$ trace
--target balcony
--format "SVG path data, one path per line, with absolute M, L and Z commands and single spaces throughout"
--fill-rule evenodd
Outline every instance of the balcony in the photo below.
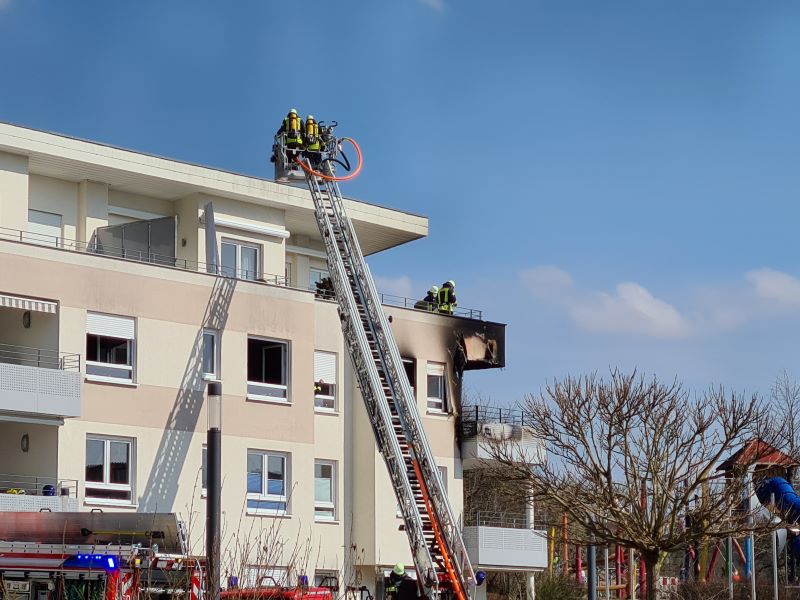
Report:
M 463 531 L 463 537 L 468 554 L 473 565 L 484 569 L 519 570 L 529 571 L 547 568 L 547 531 L 531 528 L 525 514 L 512 514 L 477 512 L 467 517 Z
M 482 461 L 493 461 L 498 452 L 513 460 L 530 464 L 540 464 L 545 458 L 545 448 L 541 441 L 536 438 L 522 411 L 483 406 L 465 406 L 460 417 L 460 427 L 463 467 L 467 469 L 480 467 Z
M 52 512 L 77 512 L 79 508 L 77 494 L 78 484 L 77 480 L 60 479 L 51 477 L 30 475 L 14 475 L 0 474 L 0 512 L 40 512 L 44 510 Z
M 60 353 L 53 350 L 6 344 L 0 344 L 0 411 L 31 415 L 63 418 L 80 416 L 81 402 L 80 355 Z

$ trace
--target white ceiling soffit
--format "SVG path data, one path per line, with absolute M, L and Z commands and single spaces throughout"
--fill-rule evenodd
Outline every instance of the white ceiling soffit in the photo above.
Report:
M 0 307 L 13 308 L 30 311 L 40 312 L 50 314 L 57 314 L 57 304 L 56 302 L 26 297 L 0 294 Z

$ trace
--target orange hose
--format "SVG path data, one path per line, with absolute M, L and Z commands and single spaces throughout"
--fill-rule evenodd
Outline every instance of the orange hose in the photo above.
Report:
M 317 171 L 312 168 L 297 156 L 295 157 L 295 161 L 307 172 L 317 177 L 330 181 L 346 181 L 355 178 L 361 171 L 363 164 L 363 156 L 359 145 L 351 138 L 345 137 L 340 140 L 350 142 L 354 147 L 356 151 L 358 159 L 358 163 L 356 169 L 347 175 L 339 177 L 327 175 Z
M 431 518 L 431 522 L 435 538 L 442 552 L 442 556 L 445 563 L 445 568 L 450 579 L 454 587 L 457 600 L 468 600 L 467 596 L 462 586 L 463 583 L 454 570 L 451 560 L 448 554 L 448 549 L 443 540 L 439 528 L 438 521 L 430 503 L 426 487 L 417 461 L 413 459 L 413 466 L 422 492 L 423 498 L 427 511 Z

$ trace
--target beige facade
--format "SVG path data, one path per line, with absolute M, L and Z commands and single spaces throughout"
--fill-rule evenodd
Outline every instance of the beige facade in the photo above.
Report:
M 206 428 L 204 391 L 210 376 L 223 384 L 223 546 L 230 550 L 261 533 L 282 548 L 268 556 L 239 556 L 226 570 L 243 577 L 242 564 L 269 562 L 272 567 L 292 566 L 295 572 L 345 571 L 346 578 L 372 584 L 379 566 L 412 561 L 389 479 L 375 443 L 344 346 L 336 304 L 316 297 L 309 287 L 326 267 L 309 194 L 301 189 L 0 123 L 0 295 L 56 302 L 56 314 L 0 305 L 0 357 L 23 366 L 46 367 L 37 348 L 50 352 L 62 369 L 77 356 L 81 375 L 79 418 L 5 411 L 0 390 L 1 474 L 52 478 L 60 490 L 75 480 L 80 510 L 176 512 L 188 526 L 194 552 L 203 551 L 205 508 L 201 465 Z M 387 306 L 402 357 L 412 359 L 418 405 L 456 515 L 462 512 L 461 462 L 455 434 L 459 386 L 455 379 L 451 346 L 457 318 Z M 347 205 L 366 255 L 427 235 L 426 218 L 349 199 Z M 95 246 L 108 227 L 161 218 L 175 218 L 174 256 L 169 263 Z M 257 260 L 257 276 L 240 279 L 207 274 L 204 206 L 211 201 L 216 216 L 218 249 L 243 270 Z M 315 350 L 335 354 L 335 393 L 327 406 L 315 405 Z M 428 365 L 443 365 L 448 393 L 444 412 L 428 410 Z M 327 475 L 314 482 L 317 461 L 332 475 L 333 505 L 321 508 L 314 495 L 326 487 Z M 204 332 L 215 339 L 215 375 L 206 374 Z M 291 555 L 305 539 L 313 550 L 296 559 Z M 260 486 L 262 498 L 254 500 L 248 486 Z M 106 336 L 103 327 L 124 332 Z M 27 435 L 28 451 L 17 449 Z M 254 369 L 264 376 L 251 382 Z

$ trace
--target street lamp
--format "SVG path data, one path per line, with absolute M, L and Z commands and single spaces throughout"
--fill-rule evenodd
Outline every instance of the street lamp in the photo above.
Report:
M 209 600 L 219 600 L 220 572 L 221 492 L 221 429 L 222 407 L 222 390 L 220 382 L 209 382 L 207 388 L 207 410 L 208 418 L 207 441 L 207 505 L 206 528 L 207 576 L 207 587 Z

